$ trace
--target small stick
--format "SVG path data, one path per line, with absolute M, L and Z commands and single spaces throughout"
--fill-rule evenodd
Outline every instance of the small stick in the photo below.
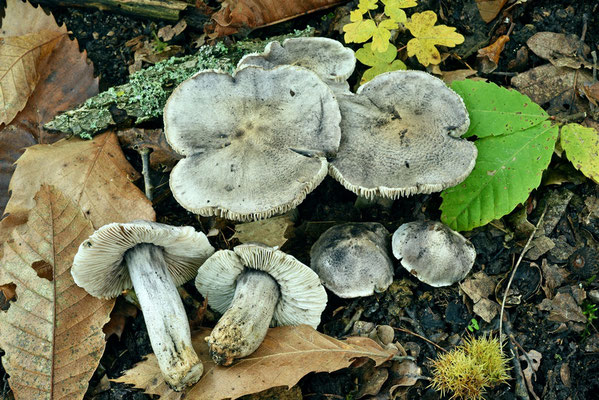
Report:
M 516 272 L 524 256 L 528 250 L 531 242 L 544 218 L 547 209 L 546 205 L 533 231 L 530 235 L 528 240 L 523 249 L 513 269 L 502 299 L 502 302 L 500 312 L 499 336 L 499 340 L 502 344 L 502 332 L 503 318 L 507 296 Z
M 149 201 L 153 201 L 153 186 L 151 182 L 149 163 L 149 155 L 150 151 L 149 148 L 143 148 L 138 151 L 142 160 L 142 174 L 144 178 L 144 182 L 145 194 Z
M 514 347 L 513 343 L 517 342 L 513 339 L 513 335 L 511 329 L 511 324 L 507 315 L 506 316 L 506 320 L 505 329 L 508 336 L 509 340 L 506 341 L 511 358 L 512 363 L 513 367 L 516 377 L 515 392 L 516 396 L 520 399 L 529 400 L 528 393 L 518 355 L 517 351 Z M 523 352 L 528 360 L 528 356 L 524 350 Z

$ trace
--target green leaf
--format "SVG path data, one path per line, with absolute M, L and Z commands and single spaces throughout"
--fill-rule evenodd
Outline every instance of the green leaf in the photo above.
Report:
M 470 230 L 508 214 L 519 204 L 526 200 L 530 192 L 540 184 L 543 170 L 548 166 L 553 152 L 558 130 L 557 126 L 552 126 L 548 121 L 528 129 L 498 136 L 489 136 L 476 141 L 478 156 L 475 167 L 466 180 L 457 186 L 444 190 L 441 195 L 443 199 L 441 220 L 453 229 L 459 231 Z
M 386 72 L 394 71 L 399 70 L 406 70 L 407 68 L 405 64 L 400 60 L 395 60 L 389 64 L 383 64 L 374 66 L 366 70 L 362 76 L 360 83 L 361 85 L 371 80 L 376 76 Z
M 468 110 L 471 121 L 470 127 L 464 137 L 475 135 L 480 138 L 508 134 L 527 129 L 540 124 L 548 118 L 547 113 L 538 105 L 524 95 L 516 91 L 500 87 L 493 83 L 469 80 L 454 81 L 450 87 L 462 97 Z
M 579 170 L 586 176 L 596 183 L 599 183 L 599 132 L 593 128 L 585 127 L 579 124 L 572 123 L 566 125 L 561 128 L 561 146 L 566 153 L 566 157 L 571 161 L 575 168 Z
M 400 60 L 394 60 L 397 54 L 397 50 L 395 46 L 391 44 L 385 52 L 376 52 L 372 50 L 372 43 L 368 43 L 356 51 L 356 57 L 361 63 L 373 67 L 366 70 L 363 75 L 360 83 L 363 84 L 372 79 L 376 76 L 385 72 L 407 69 L 406 65 Z

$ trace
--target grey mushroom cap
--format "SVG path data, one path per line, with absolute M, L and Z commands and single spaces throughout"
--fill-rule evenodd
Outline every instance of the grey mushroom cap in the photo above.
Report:
M 216 215 L 230 219 L 244 221 L 269 217 L 296 207 L 326 177 L 328 166 L 326 156 L 336 154 L 340 139 L 340 112 L 333 93 L 313 72 L 295 66 L 282 66 L 269 70 L 250 66 L 236 72 L 234 76 L 215 71 L 202 71 L 184 82 L 174 90 L 164 110 L 165 137 L 174 150 L 186 157 L 175 166 L 170 177 L 170 186 L 175 199 L 186 209 L 204 216 Z
M 236 247 L 232 250 L 219 250 L 205 262 L 199 270 L 195 281 L 197 289 L 207 300 L 209 305 L 218 312 L 223 313 L 229 308 L 234 296 L 237 278 L 245 269 L 254 269 L 268 273 L 279 285 L 280 297 L 275 309 L 271 325 L 276 326 L 306 324 L 316 328 L 320 322 L 320 318 L 327 302 L 327 294 L 316 273 L 293 257 L 275 248 L 257 244 L 243 244 Z
M 390 234 L 384 226 L 378 223 L 347 223 L 329 228 L 313 245 L 310 253 L 311 257 L 310 267 L 318 274 L 325 287 L 341 298 L 352 298 L 372 295 L 376 292 L 381 292 L 387 289 L 393 280 L 393 263 L 389 255 L 389 238 Z
M 475 164 L 477 150 L 474 144 L 459 138 L 469 127 L 469 117 L 462 99 L 440 80 L 422 71 L 394 71 L 379 75 L 359 88 L 355 95 L 337 95 L 342 117 L 341 127 L 342 137 L 337 157 L 330 163 L 329 173 L 345 187 L 358 195 L 370 198 L 377 196 L 395 199 L 413 194 L 436 192 L 455 185 L 464 180 L 471 172 Z
M 268 44 L 265 48 L 264 52 L 245 55 L 238 64 L 238 69 L 250 65 L 259 66 L 266 69 L 270 69 L 280 65 L 293 65 L 305 68 L 314 72 L 336 92 L 349 92 L 349 86 L 346 80 L 354 71 L 356 60 L 353 50 L 342 45 L 339 41 L 322 37 L 305 37 L 301 38 L 289 38 L 281 43 L 275 41 Z
M 111 223 L 100 228 L 87 239 L 80 244 L 77 254 L 75 255 L 71 272 L 76 284 L 84 289 L 93 296 L 101 298 L 110 298 L 117 297 L 123 290 L 131 288 L 132 284 L 127 267 L 124 261 L 124 254 L 130 249 L 141 243 L 148 243 L 162 248 L 169 272 L 177 286 L 193 278 L 198 268 L 214 251 L 207 238 L 202 232 L 197 232 L 192 226 L 176 227 L 154 222 L 139 220 L 127 223 Z
M 449 286 L 465 278 L 473 266 L 476 256 L 476 250 L 470 241 L 440 222 L 431 222 L 419 221 L 402 224 L 394 233 L 392 239 L 392 247 L 394 256 L 401 261 L 402 266 L 421 281 L 435 287 Z

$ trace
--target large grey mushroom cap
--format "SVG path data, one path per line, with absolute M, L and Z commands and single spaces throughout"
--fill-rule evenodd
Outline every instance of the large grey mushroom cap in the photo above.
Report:
M 234 76 L 214 71 L 203 71 L 182 83 L 172 94 L 167 103 L 164 113 L 165 135 L 173 149 L 186 157 L 177 164 L 171 173 L 170 186 L 175 199 L 185 208 L 203 216 L 215 215 L 235 220 L 249 220 L 268 217 L 296 207 L 326 176 L 328 165 L 325 156 L 335 154 L 340 140 L 340 115 L 337 103 L 330 89 L 313 72 L 295 66 L 282 66 L 271 70 L 254 67 L 248 67 L 238 71 Z
M 322 37 L 306 37 L 302 38 L 288 38 L 281 44 L 277 41 L 268 43 L 263 53 L 255 53 L 244 56 L 238 64 L 238 69 L 250 65 L 259 66 L 266 69 L 270 69 L 280 65 L 293 65 L 305 68 L 314 72 L 336 92 L 341 91 L 349 91 L 349 86 L 346 80 L 354 71 L 356 60 L 353 50 L 342 45 L 339 41 Z
M 456 185 L 467 177 L 474 167 L 477 151 L 475 145 L 459 137 L 469 128 L 469 116 L 461 98 L 440 80 L 424 72 L 418 71 L 393 71 L 378 76 L 359 88 L 356 95 L 338 95 L 338 101 L 342 116 L 341 128 L 342 138 L 337 157 L 330 164 L 330 174 L 349 190 L 359 195 L 369 198 L 379 196 L 393 199 L 418 193 L 432 193 Z
M 205 262 L 199 270 L 195 281 L 197 289 L 207 300 L 209 305 L 218 312 L 223 313 L 229 308 L 234 296 L 237 278 L 247 268 L 266 272 L 279 284 L 280 298 L 276 306 L 271 324 L 273 326 L 306 324 L 316 328 L 320 322 L 320 318 L 327 302 L 326 292 L 315 272 L 292 256 L 270 247 L 254 244 L 237 245 L 233 250 L 219 250 Z
M 176 285 L 180 285 L 194 277 L 198 268 L 214 251 L 207 238 L 202 232 L 196 232 L 192 226 L 176 227 L 154 222 L 138 220 L 128 223 L 111 223 L 100 228 L 81 244 L 73 262 L 71 272 L 76 284 L 95 297 L 110 298 L 118 296 L 123 290 L 131 288 L 132 284 L 127 267 L 124 261 L 124 254 L 130 249 L 141 243 L 148 243 L 162 248 L 168 270 Z
M 476 251 L 472 243 L 458 233 L 439 222 L 430 222 L 421 221 L 407 223 L 400 226 L 392 236 L 392 247 L 394 256 L 401 261 L 402 266 L 421 281 L 435 287 L 451 285 L 465 278 L 470 271 L 475 261 Z
M 330 228 L 312 245 L 310 267 L 317 273 L 326 288 L 342 298 L 352 298 L 372 295 L 376 292 L 381 292 L 387 289 L 393 280 L 393 263 L 389 256 L 389 233 L 385 227 L 378 223 L 347 223 Z

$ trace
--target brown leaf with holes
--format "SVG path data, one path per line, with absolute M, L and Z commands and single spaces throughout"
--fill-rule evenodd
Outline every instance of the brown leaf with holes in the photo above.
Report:
M 213 38 L 234 34 L 243 28 L 256 28 L 270 25 L 281 22 L 313 12 L 322 10 L 344 2 L 343 0 L 224 0 L 220 10 L 213 14 L 211 18 L 213 22 L 205 26 L 205 31 Z
M 385 350 L 368 337 L 351 337 L 341 341 L 320 333 L 307 325 L 270 328 L 261 346 L 251 355 L 236 362 L 232 367 L 216 366 L 210 357 L 208 347 L 204 338 L 210 334 L 210 329 L 203 329 L 192 333 L 193 346 L 204 365 L 204 373 L 199 382 L 186 392 L 176 393 L 169 389 L 164 382 L 154 355 L 149 355 L 147 360 L 139 363 L 119 378 L 112 381 L 131 384 L 143 390 L 147 393 L 160 395 L 160 399 L 176 400 L 182 398 L 193 400 L 213 400 L 238 397 L 262 391 L 272 387 L 283 386 L 292 387 L 304 376 L 311 372 L 330 372 L 351 366 L 357 358 L 370 358 L 378 365 L 392 358 L 395 352 Z
M 93 228 L 80 209 L 57 189 L 44 184 L 34 198 L 35 205 L 29 213 L 28 222 L 12 230 L 11 239 L 3 244 L 4 253 L 0 267 L 0 284 L 16 284 L 17 301 L 5 312 L 0 312 L 0 347 L 6 352 L 1 361 L 10 377 L 8 381 L 17 399 L 81 399 L 85 394 L 89 381 L 98 365 L 105 346 L 105 342 L 102 327 L 107 321 L 114 301 L 97 299 L 89 295 L 74 283 L 70 271 L 71 264 L 80 243 L 93 232 Z
M 108 132 L 88 141 L 75 138 L 67 139 L 48 145 L 37 145 L 29 147 L 17 162 L 17 166 L 10 183 L 11 196 L 6 208 L 7 213 L 16 214 L 27 212 L 35 206 L 34 195 L 43 184 L 54 185 L 69 199 L 81 208 L 96 229 L 110 222 L 126 222 L 136 219 L 155 220 L 155 214 L 151 204 L 144 195 L 131 181 L 139 175 L 124 157 L 115 134 Z
M 482 19 L 487 23 L 491 22 L 499 13 L 505 4 L 506 4 L 507 0 L 476 0 L 477 6 Z
M 59 140 L 61 136 L 49 133 L 42 127 L 58 113 L 69 109 L 98 93 L 98 79 L 93 77 L 93 66 L 87 62 L 86 53 L 80 53 L 77 41 L 68 39 L 65 26 L 59 27 L 51 15 L 46 15 L 40 7 L 36 8 L 19 0 L 8 0 L 6 14 L 2 21 L 0 37 L 17 37 L 34 34 L 41 31 L 48 32 L 56 32 L 62 35 L 55 44 L 53 50 L 43 62 L 38 71 L 38 81 L 23 110 L 19 112 L 9 125 L 0 129 L 0 214 L 2 214 L 9 197 L 8 186 L 14 168 L 13 164 L 23 152 L 24 148 L 37 143 L 46 144 Z

